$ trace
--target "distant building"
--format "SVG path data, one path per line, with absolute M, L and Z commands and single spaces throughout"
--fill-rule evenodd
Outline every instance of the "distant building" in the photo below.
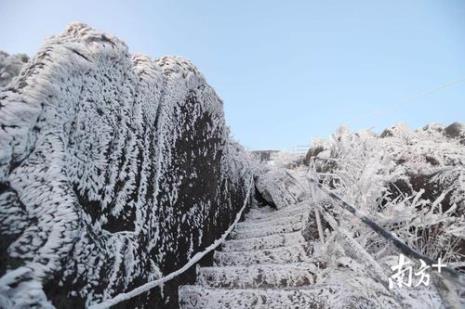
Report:
M 261 162 L 267 162 L 271 160 L 271 155 L 280 151 L 276 150 L 258 150 L 256 151 L 251 151 L 252 154 L 254 158 L 258 159 Z

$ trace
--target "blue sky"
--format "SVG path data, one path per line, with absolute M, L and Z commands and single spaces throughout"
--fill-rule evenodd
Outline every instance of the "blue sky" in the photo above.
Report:
M 164 55 L 179 55 L 190 59 L 202 72 L 224 101 L 226 118 L 235 138 L 249 149 L 285 149 L 298 145 L 309 144 L 314 137 L 327 137 L 343 123 L 353 129 L 373 128 L 376 132 L 399 121 L 415 128 L 430 122 L 449 123 L 455 121 L 465 121 L 465 1 L 223 1 L 96 1 L 0 0 L 0 48 L 10 53 L 25 52 L 32 56 L 47 37 L 60 32 L 72 21 L 82 21 L 100 30 L 114 34 L 126 42 L 133 53 L 141 53 L 156 57 Z

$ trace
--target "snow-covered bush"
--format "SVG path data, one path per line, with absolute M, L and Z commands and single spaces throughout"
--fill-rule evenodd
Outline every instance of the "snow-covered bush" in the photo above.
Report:
M 465 149 L 459 140 L 446 137 L 438 125 L 431 125 L 413 132 L 401 124 L 385 131 L 379 136 L 369 131 L 354 133 L 345 128 L 339 129 L 329 141 L 316 141 L 311 149 L 322 149 L 318 154 L 309 158 L 308 164 L 318 177 L 319 181 L 351 203 L 380 221 L 391 230 L 405 237 L 405 241 L 415 246 L 419 250 L 433 258 L 441 256 L 446 258 L 448 262 L 463 262 L 464 244 L 463 222 L 465 193 Z
M 28 56 L 24 54 L 10 55 L 0 50 L 0 88 L 5 87 L 13 78 L 19 74 L 20 70 L 29 60 Z
M 465 150 L 459 124 L 454 126 L 454 134 L 447 133 L 444 127 L 435 124 L 413 131 L 403 125 L 398 125 L 384 131 L 379 135 L 369 131 L 353 133 L 346 128 L 341 128 L 328 140 L 315 140 L 305 159 L 307 166 L 301 168 L 302 172 L 316 179 L 326 188 L 335 193 L 377 222 L 384 228 L 392 232 L 411 247 L 434 260 L 441 258 L 450 266 L 459 269 L 465 269 L 465 184 L 464 180 Z M 399 253 L 391 244 L 351 214 L 339 207 L 332 206 L 331 210 L 332 214 L 348 234 L 373 260 L 373 264 L 377 264 L 384 273 L 389 270 Z M 341 246 L 344 242 L 327 241 L 326 246 L 326 254 Z M 327 200 L 327 196 L 321 193 L 313 196 L 315 203 L 335 203 Z M 335 240 L 333 232 L 327 230 L 327 238 Z M 337 255 L 343 257 L 348 253 L 347 252 Z M 357 256 L 359 261 L 363 254 Z

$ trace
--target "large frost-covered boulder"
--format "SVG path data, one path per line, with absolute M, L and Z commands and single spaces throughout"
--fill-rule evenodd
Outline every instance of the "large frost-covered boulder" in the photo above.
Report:
M 73 24 L 61 35 L 51 38 L 0 95 L 0 303 L 26 307 L 33 303 L 41 307 L 79 308 L 111 297 L 169 273 L 183 266 L 192 255 L 209 245 L 228 227 L 243 204 L 250 177 L 249 161 L 240 146 L 231 141 L 224 120 L 222 102 L 195 67 L 187 60 L 175 57 L 165 57 L 153 60 L 143 56 L 131 56 L 126 45 L 118 39 L 80 24 Z M 159 289 L 132 299 L 127 305 L 134 307 L 175 306 L 178 284 L 192 281 L 193 270 L 163 286 L 163 298 Z
M 451 124 L 444 129 L 444 133 L 447 137 L 452 138 L 460 138 L 460 137 L 464 138 L 465 136 L 465 127 L 462 123 L 456 122 L 455 122 Z
M 305 187 L 304 182 L 298 180 L 292 173 L 292 172 L 282 168 L 274 168 L 270 169 L 266 169 L 256 173 L 255 180 L 255 186 L 257 191 L 261 198 L 265 200 L 269 204 L 277 209 L 292 205 L 304 200 L 308 193 L 308 188 Z

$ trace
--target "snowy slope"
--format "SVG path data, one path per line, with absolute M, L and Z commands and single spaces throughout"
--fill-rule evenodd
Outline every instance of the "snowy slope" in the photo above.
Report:
M 117 38 L 96 31 L 83 24 L 73 24 L 62 34 L 48 40 L 40 51 L 24 66 L 19 75 L 0 94 L 0 251 L 0 306 L 37 304 L 41 306 L 80 307 L 105 299 L 168 273 L 182 266 L 194 254 L 211 243 L 229 226 L 242 204 L 251 171 L 246 153 L 230 139 L 224 119 L 222 102 L 195 67 L 187 60 L 176 57 L 151 58 L 130 55 L 127 46 Z M 131 306 L 138 306 L 176 303 L 178 281 L 174 281 L 163 290 L 165 298 L 161 299 L 159 293 L 146 294 L 131 301 Z M 188 273 L 180 282 L 190 278 Z

